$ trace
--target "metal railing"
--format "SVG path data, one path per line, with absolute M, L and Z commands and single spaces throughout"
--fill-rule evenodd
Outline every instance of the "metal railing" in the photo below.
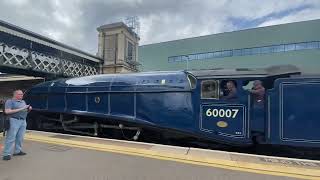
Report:
M 99 74 L 98 68 L 92 65 L 78 62 L 79 61 L 66 59 L 59 57 L 57 57 L 39 52 L 33 51 L 26 49 L 8 45 L 4 43 L 0 43 L 0 66 L 9 67 L 13 68 L 39 72 L 47 74 L 53 74 L 57 76 L 71 77 L 91 75 Z

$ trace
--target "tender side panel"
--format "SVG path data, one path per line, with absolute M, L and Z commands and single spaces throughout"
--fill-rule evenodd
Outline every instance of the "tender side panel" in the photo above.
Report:
M 302 81 L 300 82 L 285 82 L 281 83 L 280 90 L 281 97 L 280 98 L 280 107 L 282 112 L 280 115 L 280 136 L 283 141 L 297 141 L 309 143 L 320 143 L 320 131 L 319 133 L 320 123 L 319 113 L 320 107 L 320 82 L 312 81 Z
M 274 144 L 307 147 L 320 147 L 320 135 L 319 131 L 320 123 L 319 118 L 320 96 L 320 78 L 305 78 L 301 77 L 301 78 L 280 79 L 275 82 L 275 89 L 268 91 L 267 98 L 268 98 L 267 105 L 267 142 L 270 144 Z

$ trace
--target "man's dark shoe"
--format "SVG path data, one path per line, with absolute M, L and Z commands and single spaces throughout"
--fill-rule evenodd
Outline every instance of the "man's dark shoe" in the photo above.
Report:
M 7 161 L 10 160 L 11 160 L 11 156 L 9 155 L 5 156 L 3 156 L 3 160 Z
M 21 151 L 18 153 L 13 154 L 13 156 L 21 156 L 26 155 L 26 153 Z

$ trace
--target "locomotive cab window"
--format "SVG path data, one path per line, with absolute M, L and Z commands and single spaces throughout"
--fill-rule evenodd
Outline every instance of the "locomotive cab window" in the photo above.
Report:
M 206 81 L 202 81 L 201 88 L 201 98 L 204 99 L 218 99 L 219 97 L 219 88 L 218 81 L 212 80 L 204 80 Z

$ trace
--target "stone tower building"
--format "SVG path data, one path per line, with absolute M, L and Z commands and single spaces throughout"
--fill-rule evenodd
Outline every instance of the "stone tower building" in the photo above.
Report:
M 98 56 L 104 60 L 101 73 L 105 74 L 112 73 L 122 73 L 137 72 L 139 63 L 137 58 L 138 56 L 138 45 L 140 39 L 136 33 L 132 31 L 132 29 L 122 22 L 117 22 L 119 23 L 114 23 L 101 26 L 97 28 L 99 33 L 98 48 Z

